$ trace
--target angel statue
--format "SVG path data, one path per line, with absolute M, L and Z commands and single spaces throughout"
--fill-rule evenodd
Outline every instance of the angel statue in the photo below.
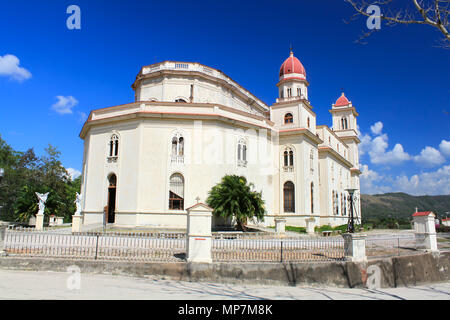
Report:
M 42 194 L 35 192 L 39 200 L 39 208 L 38 215 L 42 215 L 44 214 L 45 204 L 46 201 L 49 193 L 48 191 L 46 194 Z
M 76 193 L 76 198 L 75 202 L 76 206 L 76 210 L 75 215 L 80 215 L 81 213 L 81 207 L 82 195 L 78 193 Z

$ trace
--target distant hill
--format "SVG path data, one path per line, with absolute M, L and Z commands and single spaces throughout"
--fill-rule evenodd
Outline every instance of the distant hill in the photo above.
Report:
M 419 211 L 433 211 L 439 217 L 445 216 L 445 212 L 450 212 L 450 195 L 434 196 L 413 196 L 403 193 L 385 193 L 387 194 L 369 195 L 361 195 L 361 209 L 363 218 L 377 218 L 381 217 L 404 218 L 411 218 L 411 216 L 415 211 L 416 206 Z

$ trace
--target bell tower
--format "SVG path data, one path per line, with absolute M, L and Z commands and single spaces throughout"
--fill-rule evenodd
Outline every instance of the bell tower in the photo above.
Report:
M 304 67 L 298 58 L 295 57 L 292 49 L 290 52 L 290 56 L 285 60 L 280 69 L 279 76 L 279 81 L 277 84 L 279 91 L 279 97 L 276 102 L 279 102 L 300 99 L 308 99 L 308 93 L 307 88 L 309 84 L 306 79 L 306 72 Z
M 337 100 L 330 111 L 332 114 L 332 123 L 333 121 L 332 129 L 339 138 L 349 146 L 350 152 L 350 161 L 353 165 L 352 171 L 352 175 L 354 174 L 359 175 L 359 154 L 358 145 L 360 141 L 358 137 L 357 124 L 357 118 L 359 115 L 356 110 L 351 101 L 349 101 L 343 92 Z M 359 181 L 358 186 L 354 186 L 355 188 L 359 188 Z

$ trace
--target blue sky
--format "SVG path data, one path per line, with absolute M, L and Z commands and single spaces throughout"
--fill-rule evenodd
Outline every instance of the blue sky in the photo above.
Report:
M 306 1 L 164 1 L 75 0 L 70 2 L 58 0 L 24 1 L 0 0 L 0 135 L 17 150 L 33 147 L 39 156 L 50 142 L 62 152 L 62 162 L 68 169 L 81 170 L 83 143 L 78 136 L 86 116 L 93 109 L 133 102 L 134 96 L 131 85 L 142 66 L 165 60 L 196 61 L 221 70 L 270 105 L 276 98 L 279 67 L 289 54 L 289 44 L 293 42 L 294 52 L 305 66 L 310 84 L 309 97 L 320 124 L 331 125 L 330 107 L 340 95 L 342 87 L 361 115 L 358 120 L 361 133 L 362 193 L 402 191 L 414 194 L 450 194 L 450 51 L 437 47 L 438 32 L 427 26 L 398 26 L 393 28 L 382 25 L 382 30 L 369 37 L 365 46 L 354 42 L 365 29 L 366 23 L 363 19 L 345 23 L 353 13 L 352 8 L 342 0 Z M 81 9 L 81 30 L 70 30 L 66 27 L 67 7 L 76 3 Z

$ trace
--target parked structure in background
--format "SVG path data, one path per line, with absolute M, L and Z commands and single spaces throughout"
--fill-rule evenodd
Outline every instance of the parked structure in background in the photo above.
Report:
M 443 218 L 442 220 L 442 224 L 445 226 L 450 226 L 450 218 Z
M 84 141 L 84 151 L 82 171 L 82 212 L 84 225 L 111 223 L 117 226 L 147 226 L 186 229 L 187 208 L 196 203 L 196 196 L 206 200 L 209 190 L 227 174 L 243 175 L 261 191 L 267 212 L 264 225 L 275 225 L 275 219 L 286 219 L 286 225 L 304 227 L 314 231 L 314 226 L 327 225 L 335 226 L 347 224 L 349 212 L 349 194 L 345 190 L 351 188 L 356 189 L 354 203 L 356 218 L 360 223 L 359 174 L 357 116 L 356 108 L 343 93 L 331 107 L 332 127 L 317 125 L 316 114 L 308 97 L 308 83 L 304 66 L 291 52 L 279 70 L 278 99 L 270 107 L 222 72 L 198 63 L 166 61 L 143 67 L 132 86 L 136 102 L 92 111 L 82 129 L 80 136 Z
M 51 215 L 49 218 L 49 226 L 55 226 L 62 225 L 63 223 L 64 218 L 62 217 L 58 217 L 54 215 Z

